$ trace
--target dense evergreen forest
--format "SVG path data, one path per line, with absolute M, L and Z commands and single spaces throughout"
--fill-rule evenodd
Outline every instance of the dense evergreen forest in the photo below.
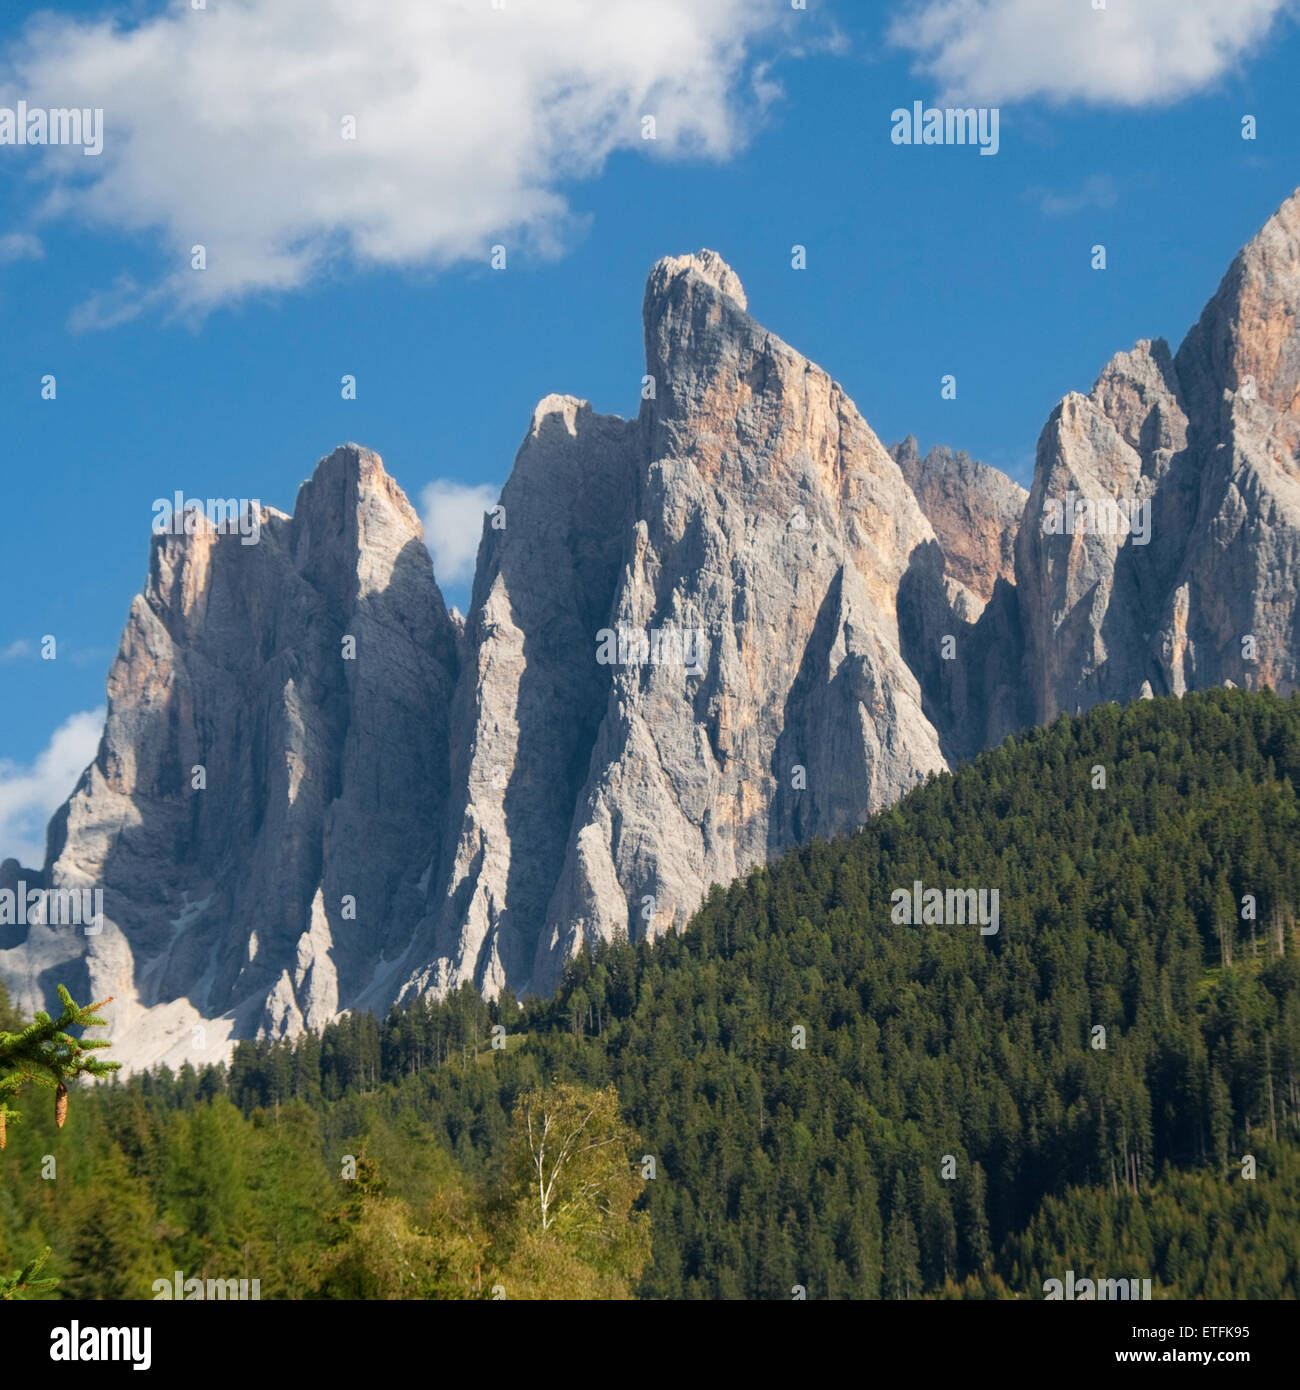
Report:
M 263 1297 L 519 1297 L 792 1298 L 1040 1297 L 1050 1277 L 1150 1278 L 1156 1297 L 1300 1297 L 1300 818 L 1300 698 L 1217 690 L 1093 711 L 1026 734 L 921 787 L 847 839 L 813 843 L 711 894 L 688 930 L 655 944 L 603 943 L 577 957 L 555 999 L 485 1003 L 470 989 L 375 1018 L 356 1014 L 293 1043 L 241 1042 L 230 1064 L 78 1085 L 65 1129 L 34 1104 L 0 1156 L 0 1274 L 49 1244 L 57 1297 L 142 1296 L 174 1270 L 260 1279 Z M 610 1164 L 591 1213 L 541 1234 L 529 1198 L 528 1115 L 544 1105 L 597 1112 Z M 998 891 L 998 929 L 895 921 L 893 893 L 923 886 Z M 340 1176 L 345 1155 L 361 1158 L 357 1178 Z

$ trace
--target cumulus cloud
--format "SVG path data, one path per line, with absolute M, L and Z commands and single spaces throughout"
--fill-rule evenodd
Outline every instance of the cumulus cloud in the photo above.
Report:
M 484 0 L 367 0 L 226 0 L 201 11 L 175 0 L 164 13 L 129 22 L 40 14 L 0 56 L 0 103 L 104 108 L 104 149 L 93 159 L 70 147 L 23 151 L 43 187 L 37 217 L 75 216 L 97 226 L 156 237 L 171 268 L 152 286 L 122 279 L 84 309 L 81 325 L 118 322 L 159 299 L 196 312 L 251 292 L 293 290 L 341 258 L 363 265 L 437 267 L 468 259 L 485 263 L 493 243 L 558 253 L 575 226 L 565 189 L 598 173 L 614 151 L 631 148 L 652 156 L 726 157 L 742 144 L 755 116 L 778 92 L 755 43 L 787 13 L 746 0 L 513 0 L 498 10 Z M 207 269 L 190 268 L 195 245 L 205 246 Z M 654 141 L 642 138 L 646 115 L 655 119 Z
M 1105 9 L 1095 9 L 1084 0 L 918 0 L 890 24 L 889 39 L 918 55 L 918 69 L 939 84 L 941 101 L 996 103 L 1038 98 L 1128 107 L 1169 103 L 1207 88 L 1260 45 L 1281 15 L 1295 12 L 1295 0 L 1112 0 Z
M 446 479 L 439 479 L 425 486 L 420 495 L 420 508 L 426 543 L 432 555 L 435 577 L 441 588 L 463 586 L 472 580 L 485 512 L 497 502 L 500 488 L 489 485 L 469 485 Z
M 27 766 L 0 758 L 0 861 L 12 856 L 28 867 L 41 867 L 44 861 L 46 824 L 53 813 L 72 791 L 80 775 L 96 755 L 106 712 L 104 707 L 72 715 L 56 729 L 45 749 Z

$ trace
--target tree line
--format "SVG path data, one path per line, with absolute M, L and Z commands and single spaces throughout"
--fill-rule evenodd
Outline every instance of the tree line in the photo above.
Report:
M 687 930 L 655 943 L 603 942 L 575 957 L 553 999 L 485 1002 L 471 989 L 392 1010 L 383 1020 L 357 1013 L 292 1042 L 240 1042 L 228 1067 L 158 1069 L 86 1096 L 86 1129 L 101 1136 L 88 1180 L 104 1165 L 163 1222 L 184 1220 L 187 1241 L 216 1238 L 274 1260 L 283 1297 L 338 1288 L 293 1269 L 324 1237 L 268 1229 L 271 1216 L 329 1206 L 294 1186 L 318 1158 L 323 1171 L 359 1134 L 399 1196 L 422 1235 L 455 1249 L 453 1212 L 474 1208 L 491 1231 L 519 1167 L 521 1102 L 558 1085 L 609 1097 L 626 1129 L 622 1165 L 636 1182 L 619 1224 L 653 1241 L 648 1260 L 619 1263 L 621 1287 L 645 1297 L 1041 1297 L 1045 1279 L 1076 1273 L 1152 1279 L 1157 1297 L 1294 1297 L 1300 1294 L 1300 834 L 1300 698 L 1218 690 L 1091 711 L 1009 740 L 956 771 L 934 777 L 848 838 L 810 844 L 711 893 Z M 998 889 L 1000 929 L 891 923 L 890 893 L 914 883 Z M 0 1251 L 81 1239 L 54 1219 L 60 1203 L 25 1176 L 22 1203 L 0 1191 Z M 283 1201 L 222 1208 L 210 1194 L 267 1181 L 283 1146 Z M 209 1126 L 203 1164 L 186 1127 Z

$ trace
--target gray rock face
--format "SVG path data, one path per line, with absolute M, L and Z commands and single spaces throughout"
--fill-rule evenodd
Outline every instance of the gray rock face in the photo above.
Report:
M 1175 357 L 1162 341 L 1144 342 L 1112 359 L 1088 396 L 1069 395 L 1054 412 L 1040 440 L 1035 479 L 1017 542 L 1015 573 L 1025 642 L 1023 722 L 1043 722 L 1102 700 L 1136 698 L 1146 686 L 1161 694 L 1232 681 L 1249 689 L 1267 684 L 1283 695 L 1296 689 L 1300 542 L 1300 332 L 1300 196 L 1297 192 L 1241 253 Z M 1077 498 L 1137 501 L 1148 509 L 1145 545 L 1137 531 L 1045 534 L 1044 507 L 1073 493 Z
M 999 577 L 1013 583 L 1015 540 L 1028 495 L 1024 488 L 996 469 L 971 459 L 967 453 L 937 446 L 921 457 L 914 435 L 889 449 L 935 532 L 945 558 L 947 576 L 967 589 L 982 606 L 991 599 Z
M 452 706 L 451 807 L 444 852 L 430 877 L 417 931 L 389 986 L 390 994 L 453 987 L 467 979 L 493 994 L 508 983 L 521 993 L 531 977 L 537 940 L 563 863 L 570 826 L 609 700 L 610 670 L 595 661 L 595 633 L 607 622 L 629 535 L 640 482 L 636 465 L 640 434 L 637 423 L 595 415 L 584 402 L 554 395 L 540 402 L 495 515 L 485 527 L 470 611 L 466 619 L 461 675 Z
M 971 459 L 966 453 L 935 446 L 922 458 L 912 435 L 890 450 L 935 532 L 936 544 L 916 550 L 898 592 L 903 655 L 921 683 L 926 714 L 935 724 L 948 762 L 970 757 L 1009 730 L 1019 727 L 1021 691 L 1007 681 L 1008 662 L 1016 669 L 1024 655 L 1014 583 L 1015 542 L 1027 497 L 1025 490 L 997 470 Z
M 504 526 L 485 529 L 453 722 L 454 837 L 412 949 L 403 990 L 448 988 L 467 978 L 483 989 L 552 990 L 569 955 L 581 942 L 624 932 L 634 939 L 682 927 L 708 890 L 798 839 L 845 830 L 943 763 L 935 732 L 921 712 L 919 686 L 899 654 L 895 594 L 912 550 L 934 537 L 895 465 L 836 383 L 749 318 L 739 279 L 713 252 L 661 261 L 651 273 L 644 305 L 647 369 L 655 390 L 635 423 L 594 415 L 585 403 L 557 396 L 541 402 L 502 498 Z
M 1132 699 L 1151 672 L 1151 598 L 1166 590 L 1180 563 L 1191 461 L 1186 452 L 1188 422 L 1167 345 L 1147 341 L 1111 360 L 1088 397 L 1072 393 L 1057 407 L 1040 437 L 1034 482 L 1016 544 L 1016 582 L 1025 637 L 1027 720 L 1040 723 L 1104 699 Z M 1137 529 L 1126 534 L 1120 522 L 1077 531 L 1078 503 L 1086 499 L 1148 508 L 1149 534 L 1144 545 Z M 1069 516 L 1070 531 L 1047 531 L 1049 508 L 1059 504 L 1063 529 Z
M 712 251 L 660 261 L 651 272 L 643 305 L 648 385 L 636 420 L 596 415 L 583 401 L 552 395 L 538 405 L 499 505 L 485 520 L 470 611 L 463 624 L 443 607 L 414 511 L 373 454 L 349 444 L 321 462 L 290 517 L 264 508 L 258 545 L 210 531 L 157 538 L 109 679 L 109 716 L 98 755 L 53 821 L 41 871 L 0 864 L 0 887 L 102 888 L 104 930 L 0 923 L 0 969 L 25 1010 L 47 1005 L 57 980 L 98 998 L 111 993 L 114 1054 L 132 1066 L 216 1060 L 236 1036 L 292 1034 L 355 1007 L 380 1009 L 419 990 L 550 991 L 580 944 L 624 932 L 635 939 L 682 928 L 707 892 L 792 844 L 848 830 L 928 775 L 1018 729 L 1093 704 L 1222 683 L 1295 690 L 1300 559 L 1300 193 L 1247 246 L 1176 355 L 1156 340 L 1115 356 L 1088 395 L 1067 395 L 1043 429 L 1031 493 L 960 453 L 883 447 L 838 383 L 750 318 L 739 279 Z
M 112 1034 L 123 1061 L 209 1060 L 231 1034 L 290 1034 L 335 1016 L 405 944 L 403 927 L 417 909 L 420 868 L 438 853 L 447 782 L 447 710 L 456 667 L 455 636 L 437 592 L 418 519 L 373 453 L 348 445 L 324 460 L 300 492 L 294 519 L 264 508 L 257 545 L 205 526 L 195 534 L 155 537 L 145 591 L 135 599 L 108 682 L 108 719 L 98 755 L 51 825 L 43 883 L 52 888 L 101 887 L 105 919 L 98 935 L 56 925 L 29 925 L 25 941 L 0 954 L 0 967 L 24 1008 L 42 1007 L 60 980 L 98 998 L 113 995 Z

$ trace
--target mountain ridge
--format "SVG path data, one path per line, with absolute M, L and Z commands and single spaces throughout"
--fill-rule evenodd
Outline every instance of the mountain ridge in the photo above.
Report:
M 96 937 L 38 924 L 0 938 L 0 966 L 21 1008 L 40 1008 L 55 979 L 115 997 L 114 1052 L 130 1064 L 203 1059 L 238 1036 L 289 1036 L 356 1006 L 380 1009 L 420 991 L 550 992 L 582 943 L 682 930 L 713 882 L 728 882 L 789 846 L 844 832 L 928 777 L 1016 730 L 1100 702 L 1224 683 L 1294 690 L 1300 565 L 1300 192 L 1242 250 L 1177 353 L 1153 339 L 1110 359 L 1088 395 L 1067 394 L 1043 428 L 1030 492 L 961 453 L 883 445 L 838 382 L 751 317 L 741 280 L 715 251 L 661 259 L 649 274 L 643 308 L 647 386 L 636 418 L 599 415 L 573 395 L 539 401 L 496 510 L 484 521 L 470 609 L 461 625 L 446 611 L 413 508 L 373 452 L 349 443 L 323 458 L 289 516 L 265 507 L 257 546 L 209 533 L 157 538 L 109 678 L 109 712 L 98 755 L 52 823 L 42 871 L 0 866 L 0 890 L 25 873 L 49 888 L 102 887 L 106 922 Z M 1050 504 L 1070 495 L 1150 507 L 1150 534 L 1048 534 L 1040 521 Z

